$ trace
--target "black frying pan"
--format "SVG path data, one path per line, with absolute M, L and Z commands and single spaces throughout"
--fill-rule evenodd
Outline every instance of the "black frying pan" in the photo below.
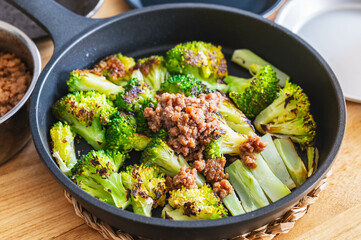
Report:
M 68 12 L 52 1 L 46 0 L 9 0 L 42 24 L 50 33 L 53 38 L 55 47 L 53 56 L 43 71 L 34 90 L 31 102 L 30 121 L 34 142 L 38 152 L 51 173 L 68 192 L 93 214 L 111 225 L 132 234 L 147 237 L 169 239 L 205 239 L 228 238 L 257 228 L 282 215 L 315 187 L 328 171 L 339 149 L 344 134 L 346 114 L 344 98 L 337 80 L 324 60 L 308 45 L 295 35 L 274 23 L 254 14 L 233 8 L 202 4 L 191 4 L 163 5 L 134 10 L 109 19 L 95 20 L 87 19 Z M 178 43 L 191 40 L 201 40 L 221 45 L 228 60 L 230 73 L 246 76 L 246 72 L 229 61 L 232 51 L 238 48 L 249 48 L 292 76 L 292 80 L 302 86 L 312 102 L 312 111 L 318 124 L 317 143 L 320 153 L 319 169 L 305 183 L 283 199 L 250 213 L 238 216 L 215 220 L 193 221 L 174 221 L 157 218 L 149 218 L 116 208 L 100 201 L 81 190 L 62 173 L 52 158 L 49 148 L 49 129 L 55 120 L 51 112 L 52 105 L 67 92 L 66 80 L 73 69 L 90 67 L 105 56 L 118 52 L 137 58 L 154 54 L 164 54 L 166 50 Z

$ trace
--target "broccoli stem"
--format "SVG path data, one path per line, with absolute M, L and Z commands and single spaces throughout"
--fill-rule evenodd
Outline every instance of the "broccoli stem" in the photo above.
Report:
M 95 90 L 108 96 L 114 95 L 124 90 L 123 87 L 116 85 L 109 81 L 103 76 L 100 76 L 90 72 L 87 70 L 76 70 L 72 72 L 71 71 L 69 79 L 67 82 L 68 87 L 70 92 L 79 91 L 86 91 Z
M 222 200 L 224 204 L 232 215 L 233 216 L 244 214 L 245 212 L 242 206 L 240 201 L 236 195 L 235 191 L 234 191 Z
M 265 206 L 269 204 L 269 202 L 260 185 L 257 180 L 254 176 L 249 170 L 240 160 L 237 160 L 234 162 L 226 168 L 225 167 L 225 172 L 229 174 L 229 178 L 228 179 L 237 193 L 240 198 L 243 207 L 246 212 L 250 212 Z
M 219 109 L 218 110 L 219 113 L 223 116 L 227 123 L 230 128 L 242 134 L 248 135 L 249 133 L 254 132 L 254 130 L 250 122 L 240 109 L 239 111 L 239 109 L 228 99 L 224 99 L 226 100 L 223 100 Z
M 317 148 L 315 147 L 309 147 L 305 150 L 307 151 L 308 165 L 308 177 L 309 177 L 317 170 L 319 157 L 319 153 Z
M 267 143 L 267 147 L 261 152 L 261 154 L 263 158 L 266 162 L 274 174 L 290 189 L 292 189 L 296 187 L 296 186 L 287 170 L 287 168 L 277 150 L 273 142 L 271 135 L 268 133 L 261 138 L 261 141 Z
M 307 171 L 304 164 L 302 160 L 299 156 L 295 148 L 295 147 L 290 138 L 280 138 L 274 140 L 274 143 L 287 168 L 291 176 L 297 187 L 301 185 L 306 181 L 307 177 Z
M 273 173 L 264 160 L 260 154 L 257 154 L 257 167 L 255 168 L 250 169 L 252 173 L 255 177 L 263 190 L 272 202 L 274 202 L 282 198 L 292 192 L 273 174 Z
M 291 78 L 285 73 L 268 62 L 263 59 L 262 58 L 251 51 L 247 49 L 238 49 L 233 52 L 232 59 L 232 61 L 249 70 L 253 70 L 249 68 L 252 66 L 250 65 L 254 64 L 263 66 L 267 65 L 271 65 L 276 73 L 278 78 L 280 79 L 279 86 L 284 86 L 286 79 L 287 79 Z

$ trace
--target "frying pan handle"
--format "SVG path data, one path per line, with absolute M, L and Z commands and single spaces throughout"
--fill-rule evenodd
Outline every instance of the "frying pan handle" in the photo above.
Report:
M 61 49 L 64 45 L 75 37 L 79 33 L 91 27 L 94 27 L 102 22 L 102 19 L 96 19 L 86 18 L 82 16 L 76 14 L 68 10 L 56 2 L 52 0 L 5 0 L 16 7 L 42 26 L 51 36 L 53 40 L 54 44 L 54 53 Z

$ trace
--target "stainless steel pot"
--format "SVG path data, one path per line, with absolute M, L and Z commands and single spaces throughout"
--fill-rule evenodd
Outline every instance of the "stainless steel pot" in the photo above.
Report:
M 4 115 L 5 116 L 0 117 L 0 164 L 4 163 L 21 150 L 30 139 L 29 118 L 29 98 L 32 92 L 41 70 L 41 59 L 39 51 L 33 41 L 25 34 L 17 28 L 0 20 L 0 51 L 4 51 L 13 53 L 25 62 L 32 75 L 32 81 L 27 91 L 24 96 L 17 105 Z

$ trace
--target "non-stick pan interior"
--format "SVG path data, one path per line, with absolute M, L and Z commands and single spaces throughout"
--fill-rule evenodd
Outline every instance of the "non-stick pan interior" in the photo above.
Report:
M 151 237 L 172 239 L 190 237 L 197 237 L 209 239 L 230 237 L 260 226 L 281 215 L 310 190 L 330 166 L 336 154 L 343 135 L 345 111 L 343 97 L 336 79 L 322 60 L 312 50 L 288 32 L 283 31 L 274 24 L 252 14 L 228 8 L 210 7 L 206 8 L 187 5 L 169 9 L 165 6 L 133 11 L 110 20 L 101 27 L 79 36 L 52 61 L 40 78 L 40 82 L 36 88 L 32 102 L 32 130 L 36 146 L 45 163 L 60 183 L 78 199 L 80 203 L 108 223 L 131 233 Z M 248 73 L 240 67 L 230 62 L 230 57 L 233 49 L 244 48 L 250 49 L 290 75 L 293 81 L 301 86 L 308 95 L 312 104 L 311 110 L 318 124 L 317 142 L 320 152 L 320 168 L 306 183 L 286 197 L 266 207 L 245 215 L 218 220 L 190 222 L 177 222 L 140 216 L 116 208 L 101 202 L 84 193 L 60 172 L 51 157 L 49 146 L 49 129 L 55 121 L 51 109 L 55 101 L 67 93 L 66 81 L 71 71 L 77 68 L 88 68 L 107 55 L 119 52 L 136 58 L 157 54 L 163 54 L 175 44 L 193 40 L 201 40 L 222 46 L 228 61 L 229 70 L 231 74 L 248 77 Z

